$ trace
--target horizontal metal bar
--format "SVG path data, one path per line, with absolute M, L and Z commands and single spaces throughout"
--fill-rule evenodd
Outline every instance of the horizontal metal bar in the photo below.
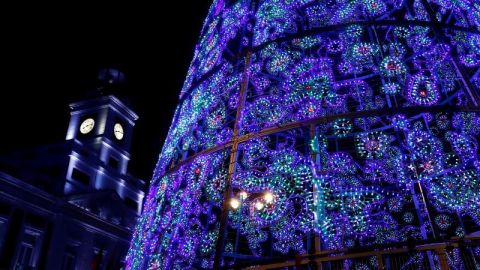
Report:
M 333 252 L 327 251 L 310 254 L 297 255 L 296 258 L 290 258 L 282 262 L 269 263 L 261 265 L 249 266 L 248 269 L 271 269 L 291 266 L 304 265 L 313 262 L 319 263 L 324 262 L 330 262 L 349 259 L 365 258 L 365 257 L 389 255 L 413 252 L 422 252 L 444 250 L 447 248 L 457 248 L 468 243 L 463 240 L 467 239 L 475 243 L 475 246 L 480 245 L 480 236 L 468 236 L 464 239 L 456 238 L 446 242 L 430 243 L 416 246 L 411 248 L 407 247 L 396 248 L 394 249 L 372 250 L 353 253 L 348 253 L 348 250 L 342 250 Z M 250 264 L 255 264 L 259 262 L 253 262 Z M 241 267 L 237 269 L 246 269 Z
M 395 108 L 395 110 L 390 109 L 390 108 L 378 110 L 372 110 L 356 112 L 351 112 L 328 116 L 324 116 L 302 121 L 289 123 L 288 124 L 271 127 L 266 128 L 258 132 L 245 134 L 238 137 L 238 142 L 242 143 L 252 139 L 267 136 L 276 133 L 288 130 L 312 125 L 316 125 L 342 118 L 358 118 L 374 116 L 387 116 L 397 114 L 411 113 L 415 114 L 427 112 L 480 112 L 480 107 L 471 108 L 467 108 L 455 106 L 444 106 L 422 107 L 415 106 L 413 107 L 407 107 Z M 208 149 L 197 153 L 174 165 L 175 166 L 166 172 L 165 175 L 176 172 L 180 167 L 191 162 L 201 156 L 220 151 L 230 147 L 234 144 L 232 140 L 225 143 Z
M 472 27 L 463 27 L 451 24 L 447 24 L 433 21 L 407 20 L 379 20 L 375 21 L 373 20 L 371 21 L 358 21 L 341 24 L 330 25 L 311 29 L 303 31 L 265 42 L 253 47 L 251 51 L 255 52 L 273 43 L 283 42 L 298 38 L 300 38 L 318 34 L 328 32 L 337 31 L 340 29 L 345 28 L 352 25 L 373 26 L 416 26 L 431 27 L 435 27 L 443 29 L 448 29 L 470 33 L 476 34 L 480 34 L 480 33 L 476 28 Z
M 480 31 L 473 27 L 465 27 L 433 21 L 407 20 L 372 20 L 370 21 L 358 21 L 341 24 L 330 25 L 321 27 L 316 27 L 311 29 L 298 32 L 298 33 L 287 35 L 277 39 L 268 41 L 251 48 L 246 48 L 236 56 L 239 60 L 245 57 L 248 51 L 257 52 L 260 50 L 273 43 L 277 43 L 318 34 L 328 32 L 337 31 L 352 25 L 373 26 L 412 26 L 435 27 L 442 29 L 448 29 L 470 33 L 475 34 L 480 34 Z M 200 78 L 196 79 L 180 99 L 179 102 L 183 102 L 190 94 L 190 92 L 202 82 L 206 80 L 218 71 L 221 65 L 217 65 L 209 71 L 201 76 Z

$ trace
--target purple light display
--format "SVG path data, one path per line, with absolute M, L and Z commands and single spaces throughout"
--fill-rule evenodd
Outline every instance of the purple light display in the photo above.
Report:
M 126 269 L 209 269 L 217 265 L 229 266 L 238 262 L 318 251 L 444 238 L 472 233 L 480 227 L 480 165 L 478 144 L 480 133 L 480 5 L 471 0 L 217 0 L 211 6 L 185 82 L 170 130 L 156 168 L 142 216 L 138 221 L 126 262 Z M 427 259 L 416 254 L 405 264 L 415 264 Z M 373 261 L 364 263 L 366 268 L 375 267 Z

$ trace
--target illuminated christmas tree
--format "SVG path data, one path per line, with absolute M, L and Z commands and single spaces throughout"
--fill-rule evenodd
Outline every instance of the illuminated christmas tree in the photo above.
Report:
M 477 231 L 480 224 L 480 165 L 478 144 L 480 133 L 480 5 L 475 0 L 215 0 L 210 10 L 180 97 L 178 106 L 151 182 L 150 190 L 127 257 L 127 269 L 208 269 L 240 263 L 256 262 L 267 258 L 341 249 L 461 236 Z M 419 265 L 427 259 L 421 254 L 415 254 L 405 264 Z M 356 265 L 360 269 L 377 267 L 373 261 Z

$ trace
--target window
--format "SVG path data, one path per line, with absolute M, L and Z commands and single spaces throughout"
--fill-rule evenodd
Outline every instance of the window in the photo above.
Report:
M 86 173 L 76 168 L 73 168 L 71 176 L 72 179 L 80 182 L 84 184 L 84 185 L 88 185 L 90 182 L 90 176 Z
M 0 215 L 5 215 L 5 216 L 9 215 L 10 211 L 11 211 L 11 207 L 10 205 L 0 201 Z
M 7 229 L 7 219 L 0 216 L 0 250 L 1 250 L 5 240 L 5 236 Z
M 126 205 L 136 211 L 138 211 L 138 206 L 137 202 L 132 199 L 128 197 L 126 197 L 125 200 Z
M 17 268 L 15 269 L 23 269 L 23 267 L 29 267 L 32 258 L 33 250 L 33 246 L 27 243 L 22 243 L 20 247 L 19 253 L 15 264 Z
M 86 150 L 85 149 L 81 149 L 79 152 L 81 156 L 82 155 L 84 157 L 89 157 L 90 153 Z
M 62 266 L 61 270 L 74 270 L 75 264 L 75 259 L 74 255 L 69 253 L 65 253 L 63 257 Z
M 36 248 L 38 237 L 40 237 L 40 232 L 37 230 L 29 228 L 25 228 L 25 230 L 20 243 L 19 249 L 17 250 L 17 254 L 15 262 L 16 269 L 28 269 L 31 265 L 35 263 L 33 260 L 33 256 Z
M 74 270 L 75 268 L 75 262 L 76 264 L 75 256 L 77 248 L 77 245 L 73 244 L 74 243 L 70 243 L 66 246 L 65 251 L 65 252 L 63 256 L 61 269 L 64 270 Z
M 112 157 L 109 157 L 108 164 L 111 168 L 118 169 L 119 163 L 119 162 L 116 158 Z

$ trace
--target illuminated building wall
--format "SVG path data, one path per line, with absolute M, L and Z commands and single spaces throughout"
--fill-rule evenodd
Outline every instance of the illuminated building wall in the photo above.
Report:
M 209 268 L 270 257 L 318 251 L 460 236 L 475 232 L 480 224 L 480 166 L 478 145 L 480 130 L 479 98 L 480 84 L 480 7 L 477 1 L 469 0 L 215 0 L 210 9 L 185 82 L 166 142 L 162 150 L 127 259 L 127 269 L 152 269 Z
M 137 114 L 123 101 L 114 96 L 91 96 L 93 97 L 70 104 L 70 119 L 65 141 L 19 150 L 0 156 L 0 269 L 94 269 L 98 270 L 119 269 L 124 265 L 124 261 L 137 219 L 141 212 L 146 186 L 145 182 L 129 173 L 130 147 Z M 117 85 L 109 83 L 108 88 L 102 89 L 111 89 Z M 118 72 L 113 69 L 107 72 Z

